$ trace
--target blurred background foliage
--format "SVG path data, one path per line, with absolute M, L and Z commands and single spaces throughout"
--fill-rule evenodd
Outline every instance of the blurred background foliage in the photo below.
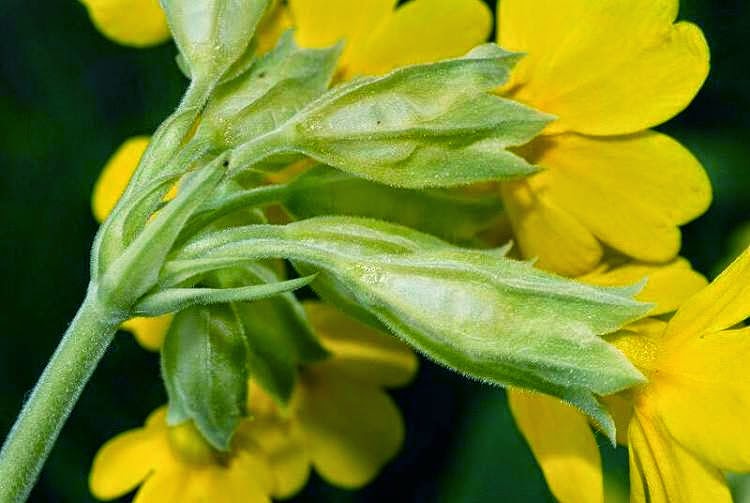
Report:
M 89 195 L 101 166 L 122 140 L 132 135 L 151 133 L 176 104 L 186 83 L 174 63 L 175 50 L 170 43 L 150 50 L 134 50 L 114 45 L 94 30 L 83 7 L 74 0 L 0 0 L 0 212 L 3 216 L 0 243 L 2 334 L 0 338 L 0 437 L 4 435 L 83 296 L 88 278 L 88 249 L 97 227 L 89 211 Z M 528 448 L 514 427 L 502 393 L 465 380 L 426 362 L 413 386 L 395 393 L 407 421 L 407 439 L 402 453 L 370 487 L 355 493 L 334 489 L 315 478 L 293 502 L 415 502 L 552 501 Z M 684 230 L 684 253 L 703 274 L 714 275 L 735 252 L 750 243 L 750 169 L 750 74 L 746 38 L 750 24 L 750 4 L 743 0 L 682 0 L 681 18 L 697 22 L 704 30 L 712 48 L 713 69 L 709 82 L 689 109 L 662 129 L 687 144 L 706 166 L 716 189 L 712 210 Z M 148 413 L 166 399 L 159 378 L 158 356 L 139 349 L 130 336 L 121 335 L 107 354 L 61 436 L 31 501 L 45 502 L 92 502 L 85 483 L 92 456 L 103 442 L 117 433 L 140 425 Z M 610 501 L 626 501 L 627 453 L 603 445 Z M 737 490 L 750 484 L 738 478 Z

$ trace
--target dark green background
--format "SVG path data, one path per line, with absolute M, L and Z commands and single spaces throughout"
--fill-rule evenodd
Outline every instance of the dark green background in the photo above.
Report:
M 103 163 L 126 136 L 150 133 L 175 105 L 186 83 L 173 63 L 174 48 L 169 44 L 150 50 L 133 50 L 110 43 L 93 29 L 82 6 L 74 0 L 0 0 L 0 242 L 2 329 L 0 336 L 0 438 L 4 435 L 83 296 L 88 277 L 87 253 L 96 228 L 89 211 L 89 193 Z M 408 434 L 403 453 L 372 485 L 357 493 L 335 490 L 315 479 L 295 501 L 423 501 L 427 502 L 552 501 L 532 458 L 513 426 L 501 393 L 467 381 L 426 363 L 415 385 L 396 394 L 406 418 Z M 698 22 L 705 31 L 712 47 L 713 74 L 691 109 L 663 128 L 688 145 L 702 159 L 715 184 L 715 202 L 708 214 L 686 228 L 684 253 L 703 273 L 713 273 L 717 263 L 728 254 L 729 234 L 750 216 L 750 136 L 750 73 L 746 36 L 750 29 L 750 8 L 745 1 L 684 0 L 681 17 Z M 128 335 L 119 335 L 82 397 L 51 457 L 31 501 L 90 502 L 86 486 L 87 471 L 98 446 L 116 433 L 140 425 L 147 413 L 164 401 L 156 356 L 139 349 Z M 607 464 L 619 475 L 624 474 L 624 452 L 607 455 Z

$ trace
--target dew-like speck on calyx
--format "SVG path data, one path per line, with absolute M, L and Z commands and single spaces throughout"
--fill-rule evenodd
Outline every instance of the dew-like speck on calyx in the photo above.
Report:
M 359 279 L 369 285 L 378 285 L 384 282 L 385 276 L 380 268 L 367 264 L 357 264 L 353 267 L 360 277 Z

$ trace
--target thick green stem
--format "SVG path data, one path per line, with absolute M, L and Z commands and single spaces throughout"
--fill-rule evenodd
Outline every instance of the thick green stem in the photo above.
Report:
M 117 314 L 109 312 L 100 302 L 94 289 L 90 288 L 87 296 L 19 415 L 0 452 L 0 503 L 25 502 L 61 429 L 83 389 L 114 336 L 119 325 L 123 321 Z

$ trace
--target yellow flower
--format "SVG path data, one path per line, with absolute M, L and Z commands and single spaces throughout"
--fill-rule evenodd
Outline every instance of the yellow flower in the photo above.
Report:
M 673 271 L 660 279 L 670 288 L 656 288 L 653 292 L 676 295 L 674 302 L 658 305 L 652 315 L 662 315 L 677 304 L 682 304 L 669 322 L 657 316 L 630 325 L 609 339 L 649 378 L 648 384 L 605 399 L 613 412 L 618 428 L 618 442 L 628 445 L 630 453 L 631 502 L 669 503 L 731 502 L 731 497 L 722 471 L 750 472 L 750 443 L 745 432 L 750 418 L 750 380 L 746 367 L 750 352 L 750 329 L 738 327 L 750 314 L 750 253 L 749 249 L 713 282 L 686 298 L 700 283 L 700 278 Z M 513 393 L 510 400 L 513 413 L 541 466 L 552 491 L 562 502 L 602 502 L 601 464 L 592 433 L 582 415 L 547 397 Z
M 104 445 L 95 458 L 90 479 L 91 491 L 100 499 L 114 499 L 140 487 L 135 502 L 140 503 L 225 501 L 267 502 L 270 497 L 285 498 L 293 495 L 305 485 L 312 465 L 325 480 L 342 487 L 355 488 L 367 484 L 400 449 L 404 434 L 403 421 L 396 405 L 383 388 L 405 385 L 412 379 L 417 367 L 416 357 L 407 346 L 394 338 L 367 327 L 326 305 L 307 302 L 305 308 L 316 332 L 333 357 L 300 369 L 299 383 L 290 406 L 283 411 L 254 382 L 250 383 L 250 419 L 243 420 L 233 438 L 230 453 L 219 453 L 209 446 L 190 422 L 172 428 L 166 425 L 164 409 L 157 410 L 147 421 L 145 427 L 123 433 Z
M 563 503 L 601 503 L 604 499 L 601 463 L 599 451 L 594 435 L 585 416 L 574 408 L 552 397 L 513 390 L 509 390 L 508 395 L 510 407 L 519 428 L 526 439 L 543 472 L 552 493 Z M 602 286 L 619 286 L 631 284 L 647 277 L 649 282 L 638 296 L 639 300 L 656 304 L 650 316 L 660 316 L 673 312 L 690 296 L 706 285 L 706 279 L 692 270 L 688 262 L 683 259 L 678 259 L 667 265 L 660 266 L 638 263 L 625 263 L 613 267 L 604 263 L 595 271 L 578 279 Z M 624 440 L 627 428 L 620 427 L 627 422 L 620 419 L 622 409 L 626 411 L 628 406 L 621 397 L 606 397 L 607 404 L 612 407 L 618 428 L 618 440 Z M 651 322 L 639 322 L 625 328 L 631 330 L 644 328 Z
M 334 357 L 301 369 L 299 382 L 288 411 L 279 413 L 258 387 L 250 390 L 251 413 L 259 420 L 270 416 L 287 417 L 284 425 L 299 441 L 304 457 L 326 481 L 334 485 L 347 488 L 358 488 L 370 482 L 385 464 L 395 456 L 403 443 L 404 427 L 402 418 L 396 405 L 384 389 L 404 386 L 410 382 L 417 370 L 417 360 L 413 352 L 396 338 L 368 327 L 325 304 L 308 301 L 304 306 L 315 332 Z M 268 449 L 265 440 L 273 436 L 258 435 L 258 442 Z M 271 427 L 279 428 L 278 422 Z
M 126 140 L 109 159 L 95 184 L 92 196 L 92 211 L 97 221 L 102 223 L 114 208 L 125 189 L 150 141 L 148 136 L 137 136 Z M 172 319 L 171 314 L 152 318 L 139 317 L 126 321 L 121 328 L 132 333 L 142 347 L 154 351 L 160 348 Z M 176 188 L 167 197 L 174 197 Z
M 158 0 L 81 0 L 87 9 L 91 20 L 100 32 L 112 40 L 123 45 L 137 47 L 147 47 L 161 44 L 170 38 L 170 34 L 167 24 L 165 15 Z
M 701 30 L 687 22 L 674 23 L 678 10 L 678 0 L 500 0 L 498 8 L 498 42 L 505 49 L 527 53 L 502 92 L 507 96 L 558 116 L 541 137 L 521 150 L 528 160 L 547 169 L 524 181 L 503 184 L 501 190 L 523 256 L 539 258 L 539 266 L 567 276 L 576 276 L 592 270 L 601 260 L 605 246 L 631 257 L 645 262 L 666 262 L 677 256 L 681 239 L 679 227 L 703 213 L 711 201 L 711 186 L 700 164 L 687 150 L 666 135 L 647 130 L 670 119 L 689 104 L 706 79 L 709 68 L 709 51 Z
M 479 0 L 412 0 L 396 8 L 397 0 L 290 0 L 289 4 L 299 44 L 306 47 L 328 47 L 344 39 L 346 45 L 341 61 L 343 79 L 364 74 L 381 74 L 400 66 L 429 62 L 462 55 L 487 39 L 492 25 L 491 11 Z
M 176 427 L 167 426 L 165 408 L 160 408 L 149 417 L 144 427 L 120 434 L 105 444 L 96 455 L 90 477 L 90 489 L 98 499 L 111 500 L 128 493 L 140 486 L 134 501 L 138 503 L 182 502 L 187 503 L 220 502 L 233 503 L 240 501 L 251 503 L 269 503 L 273 485 L 270 462 L 265 454 L 241 428 L 233 438 L 232 452 L 227 454 L 216 451 L 205 441 L 192 423 L 185 423 Z
M 669 322 L 655 322 L 638 333 L 622 333 L 612 341 L 650 378 L 648 383 L 632 392 L 632 416 L 628 428 L 631 475 L 631 502 L 732 502 L 722 471 L 750 472 L 750 440 L 747 435 L 747 426 L 750 422 L 750 375 L 746 366 L 750 355 L 750 329 L 737 326 L 750 316 L 750 248 L 712 283 L 685 302 Z

